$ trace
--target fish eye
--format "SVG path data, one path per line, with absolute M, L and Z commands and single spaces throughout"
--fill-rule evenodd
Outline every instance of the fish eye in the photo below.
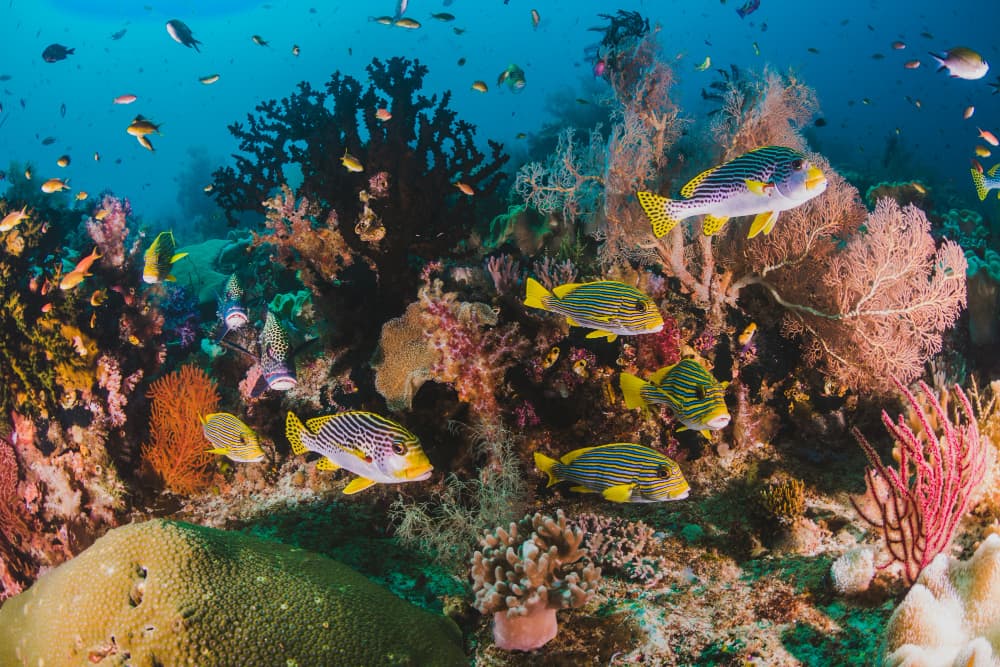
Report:
M 645 304 L 641 299 L 636 299 L 633 305 L 634 310 L 637 312 L 643 312 L 645 309 Z
M 706 396 L 706 390 L 704 386 L 699 385 L 695 387 L 695 391 L 696 395 L 699 399 L 704 399 Z
M 396 442 L 392 444 L 392 451 L 397 455 L 403 455 L 406 451 L 406 446 L 402 443 Z
M 657 477 L 671 477 L 671 470 L 669 466 L 665 464 L 661 464 L 657 469 Z
M 791 164 L 793 170 L 798 171 L 802 169 L 804 165 L 804 160 L 800 158 L 796 158 L 798 159 L 793 160 Z

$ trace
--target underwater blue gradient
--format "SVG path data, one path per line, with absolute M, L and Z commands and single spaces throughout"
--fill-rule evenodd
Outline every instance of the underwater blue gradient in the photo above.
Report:
M 0 170 L 12 160 L 32 163 L 39 183 L 50 177 L 68 177 L 74 191 L 84 189 L 94 195 L 106 188 L 130 198 L 137 213 L 158 230 L 181 224 L 178 191 L 210 183 L 210 172 L 236 149 L 226 125 L 246 118 L 258 101 L 286 96 L 301 79 L 321 86 L 336 68 L 362 79 L 371 57 L 413 56 L 430 66 L 424 93 L 454 90 L 453 105 L 461 117 L 478 125 L 481 139 L 500 138 L 514 155 L 513 166 L 525 158 L 525 143 L 514 137 L 562 120 L 551 115 L 549 100 L 555 94 L 598 102 L 609 89 L 593 76 L 583 50 L 599 36 L 587 28 L 605 24 L 596 14 L 636 9 L 660 25 L 665 59 L 675 60 L 678 100 L 686 117 L 698 120 L 708 111 L 699 94 L 721 67 L 759 68 L 766 65 L 794 74 L 817 91 L 827 126 L 807 131 L 813 149 L 826 154 L 838 169 L 898 180 L 923 179 L 975 209 L 984 205 L 976 199 L 967 173 L 978 125 L 1000 134 L 1000 99 L 989 86 L 1000 74 L 996 30 L 1000 22 L 1000 3 L 850 0 L 827 3 L 762 0 L 760 9 L 742 20 L 735 11 L 740 2 L 708 0 L 625 2 L 518 0 L 411 0 L 406 15 L 424 23 L 419 31 L 384 26 L 369 20 L 373 14 L 393 14 L 395 1 L 213 2 L 105 2 L 58 0 L 7 0 L 0 9 L 5 34 L 0 73 L 12 77 L 0 83 Z M 963 81 L 935 72 L 927 50 L 941 52 L 958 44 L 979 50 L 993 67 L 985 80 Z M 124 129 L 136 113 L 162 124 L 163 137 L 153 136 L 156 153 L 143 149 Z M 184 20 L 203 44 L 200 53 L 171 41 L 164 26 L 171 17 Z M 496 87 L 497 75 L 512 62 L 524 68 L 528 85 L 518 94 Z M 908 173 L 882 173 L 881 162 L 890 138 L 907 157 Z M 66 61 L 45 64 L 39 54 L 53 41 L 76 49 Z M 139 95 L 136 104 L 112 105 L 112 97 L 126 93 Z M 453 23 L 440 23 L 428 15 L 444 10 L 458 16 Z M 476 78 L 491 85 L 486 95 L 469 90 Z M 222 75 L 216 85 L 202 86 L 197 78 L 214 73 Z M 972 120 L 962 120 L 963 109 L 972 103 L 978 109 Z M 923 63 L 918 70 L 905 70 L 902 63 L 918 57 Z M 74 161 L 63 170 L 54 161 L 66 152 Z M 530 9 L 539 10 L 542 24 L 532 29 Z M 709 71 L 694 70 L 708 55 L 713 59 Z M 253 33 L 270 42 L 269 48 L 252 43 Z M 900 38 L 908 47 L 895 51 L 889 44 Z M 116 42 L 109 36 L 123 28 L 128 32 Z M 293 43 L 302 47 L 299 58 L 290 54 Z M 58 139 L 51 146 L 40 145 L 47 135 Z M 756 41 L 762 54 L 756 57 L 750 44 Z M 988 167 L 1000 159 L 996 157 L 980 160 Z M 905 96 L 923 102 L 919 110 Z

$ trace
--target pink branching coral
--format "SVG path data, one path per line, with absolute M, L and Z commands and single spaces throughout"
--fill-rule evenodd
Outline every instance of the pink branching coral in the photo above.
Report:
M 567 221 L 583 220 L 588 222 L 596 215 L 600 207 L 603 183 L 603 173 L 606 167 L 607 149 L 600 127 L 596 127 L 585 141 L 578 141 L 573 128 L 566 128 L 559 134 L 556 149 L 546 162 L 534 162 L 523 165 L 518 171 L 513 190 L 527 205 L 543 214 L 559 213 Z
M 492 281 L 497 293 L 502 295 L 513 293 L 522 279 L 522 271 L 519 262 L 512 256 L 507 253 L 487 258 L 485 265 L 486 270 Z
M 555 287 L 559 285 L 576 282 L 578 275 L 578 271 L 571 259 L 565 259 L 561 263 L 548 256 L 546 256 L 541 259 L 534 262 L 533 267 L 533 273 L 543 285 L 550 291 Z
M 497 315 L 487 304 L 479 303 L 459 302 L 453 293 L 443 293 L 441 280 L 434 279 L 421 288 L 418 294 L 424 311 L 425 335 L 431 347 L 439 353 L 439 360 L 430 368 L 433 379 L 452 384 L 461 401 L 469 403 L 473 411 L 480 419 L 487 420 L 499 412 L 496 393 L 503 386 L 503 378 L 510 366 L 526 355 L 529 344 L 520 334 L 517 323 L 508 323 L 497 326 Z
M 582 544 L 588 551 L 588 556 L 591 561 L 601 567 L 602 571 L 615 571 L 648 587 L 656 586 L 667 573 L 667 563 L 662 557 L 649 555 L 655 541 L 653 529 L 641 521 L 634 522 L 620 517 L 610 517 L 588 513 L 579 515 L 571 522 L 583 530 L 584 538 Z
M 0 438 L 0 601 L 21 591 L 26 581 L 17 574 L 24 574 L 24 568 L 17 567 L 21 562 L 21 555 L 15 545 L 21 541 L 21 535 L 26 534 L 28 528 L 19 509 L 19 500 L 17 492 L 18 476 L 18 464 L 12 445 Z
M 865 473 L 866 490 L 863 495 L 852 498 L 852 503 L 862 518 L 882 533 L 891 560 L 881 567 L 900 563 L 907 585 L 912 584 L 926 565 L 950 546 L 959 523 L 969 508 L 973 495 L 984 478 L 986 467 L 986 443 L 979 433 L 977 420 L 966 395 L 957 384 L 955 391 L 965 419 L 952 421 L 930 388 L 921 381 L 920 386 L 943 433 L 935 433 L 929 417 L 913 394 L 898 381 L 894 380 L 919 420 L 921 433 L 914 433 L 901 414 L 895 423 L 884 410 L 881 420 L 897 443 L 898 464 L 894 469 L 886 465 L 857 428 L 853 430 L 871 465 Z
M 98 210 L 107 212 L 101 221 L 92 217 L 86 224 L 88 233 L 97 245 L 101 255 L 100 263 L 107 268 L 120 269 L 125 261 L 125 241 L 128 233 L 127 219 L 132 213 L 130 204 L 127 199 L 119 199 L 109 195 L 104 195 Z
M 129 397 L 136 386 L 141 380 L 144 374 L 143 369 L 139 369 L 123 379 L 119 360 L 113 356 L 104 353 L 97 361 L 97 384 L 107 392 L 107 414 L 110 426 L 121 427 L 125 425 L 127 418 L 125 412 Z
M 561 509 L 555 518 L 538 513 L 530 515 L 504 529 L 486 530 L 480 540 L 480 550 L 476 551 L 471 562 L 471 575 L 475 599 L 473 604 L 482 614 L 492 614 L 494 639 L 498 647 L 507 650 L 533 651 L 551 640 L 558 632 L 556 613 L 558 609 L 583 606 L 594 593 L 600 578 L 600 569 L 584 563 L 585 549 L 580 548 L 584 533 L 582 529 L 569 524 Z

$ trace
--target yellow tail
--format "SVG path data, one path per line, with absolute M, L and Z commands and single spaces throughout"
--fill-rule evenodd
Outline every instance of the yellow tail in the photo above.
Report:
M 528 307 L 546 310 L 545 299 L 550 298 L 552 295 L 547 289 L 536 280 L 529 277 L 526 283 L 526 295 L 524 303 Z
M 641 395 L 642 389 L 650 384 L 638 377 L 628 373 L 620 373 L 620 385 L 627 408 L 632 409 L 637 408 L 648 409 L 649 404 Z
M 538 452 L 534 452 L 534 459 L 536 467 L 548 475 L 548 482 L 547 487 L 550 487 L 560 482 L 560 481 L 551 469 L 560 462 L 558 461 Z
M 639 191 L 637 195 L 640 205 L 652 224 L 653 232 L 656 237 L 661 237 L 667 234 L 681 220 L 672 214 L 671 199 L 646 191 Z
M 978 196 L 981 201 L 985 200 L 988 193 L 985 182 L 985 178 L 982 172 L 972 167 L 971 172 L 973 181 Z
M 306 453 L 309 450 L 302 440 L 302 434 L 309 431 L 297 416 L 289 410 L 286 421 L 286 436 L 289 441 L 293 452 L 298 455 Z

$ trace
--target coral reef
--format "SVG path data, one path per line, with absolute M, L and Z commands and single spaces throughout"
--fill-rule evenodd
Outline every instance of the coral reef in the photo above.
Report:
M 901 667 L 905 665 L 935 665 L 961 667 L 968 665 L 995 665 L 1000 648 L 996 638 L 1000 629 L 1000 606 L 997 601 L 1000 590 L 1000 536 L 994 534 L 984 540 L 969 560 L 959 561 L 943 553 L 936 556 L 924 569 L 901 603 L 894 611 L 885 629 L 886 651 L 884 667 Z
M 622 518 L 587 513 L 577 515 L 572 523 L 583 531 L 584 538 L 581 547 L 587 549 L 587 558 L 600 567 L 603 574 L 618 573 L 647 587 L 655 586 L 668 574 L 666 560 L 655 554 L 654 530 L 642 521 L 632 521 Z
M 24 593 L 6 602 L 0 611 L 0 664 L 98 663 L 106 659 L 137 664 L 215 664 L 276 665 L 343 664 L 381 666 L 390 664 L 465 665 L 459 631 L 451 620 L 433 615 L 402 600 L 342 564 L 311 552 L 241 534 L 176 522 L 153 520 L 112 530 L 79 557 L 43 577 Z
M 600 575 L 600 570 L 580 562 L 586 554 L 580 547 L 584 531 L 568 525 L 564 514 L 560 509 L 555 518 L 538 513 L 526 516 L 519 522 L 510 524 L 508 529 L 486 530 L 480 538 L 480 549 L 473 555 L 471 573 L 475 598 L 474 605 L 482 614 L 493 614 L 494 639 L 498 647 L 508 650 L 534 650 L 552 640 L 558 631 L 556 613 L 558 609 L 583 606 L 593 594 Z

